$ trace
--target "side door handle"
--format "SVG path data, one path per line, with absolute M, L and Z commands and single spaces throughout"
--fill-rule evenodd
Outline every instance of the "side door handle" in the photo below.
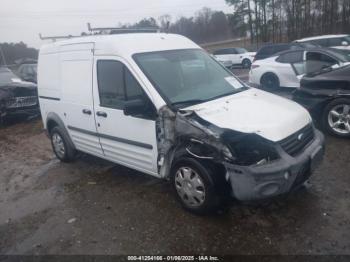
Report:
M 91 115 L 92 114 L 91 110 L 87 109 L 84 109 L 82 110 L 83 114 Z
M 105 112 L 100 111 L 96 112 L 96 115 L 102 117 L 106 118 L 107 117 L 107 113 Z

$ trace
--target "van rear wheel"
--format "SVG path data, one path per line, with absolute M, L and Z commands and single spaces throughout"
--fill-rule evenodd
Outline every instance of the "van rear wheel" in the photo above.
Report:
M 214 211 L 221 206 L 222 202 L 215 189 L 215 185 L 213 179 L 213 171 L 202 163 L 194 159 L 186 157 L 176 162 L 176 163 L 172 169 L 171 178 L 172 185 L 177 199 L 186 210 L 196 214 L 206 214 Z
M 71 148 L 71 147 L 67 141 L 68 141 L 66 136 L 58 126 L 56 126 L 51 130 L 50 135 L 52 147 L 55 154 L 58 159 L 63 162 L 70 162 L 74 160 L 76 153 L 75 149 Z

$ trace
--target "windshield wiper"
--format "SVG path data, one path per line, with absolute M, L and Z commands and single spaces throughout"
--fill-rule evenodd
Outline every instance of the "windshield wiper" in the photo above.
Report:
M 243 86 L 242 87 L 242 88 L 226 93 L 220 95 L 207 99 L 199 100 L 201 99 L 194 99 L 182 101 L 173 102 L 172 105 L 180 105 L 189 106 L 197 104 L 199 104 L 214 100 L 224 97 L 228 96 L 233 95 L 240 92 L 244 90 L 247 90 L 247 87 Z
M 173 102 L 172 104 L 173 106 L 178 105 L 190 106 L 193 105 L 203 103 L 207 101 L 208 100 L 192 99 L 190 100 L 181 101 Z

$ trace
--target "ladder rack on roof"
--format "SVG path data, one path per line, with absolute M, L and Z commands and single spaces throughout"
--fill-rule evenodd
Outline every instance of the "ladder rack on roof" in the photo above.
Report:
M 93 28 L 90 23 L 87 23 L 88 29 L 91 33 L 97 32 L 102 33 L 105 31 L 111 31 L 108 33 L 113 34 L 134 33 L 155 33 L 160 32 L 160 29 L 157 27 L 139 28 L 125 28 L 109 27 Z
M 71 35 L 63 36 L 42 36 L 39 32 L 39 38 L 42 40 L 51 40 L 54 42 L 57 40 L 64 39 L 68 39 L 87 36 L 91 35 L 110 34 L 116 34 L 137 33 L 159 33 L 160 31 L 161 30 L 157 27 L 139 28 L 127 28 L 107 27 L 93 28 L 90 23 L 87 23 L 89 34 L 83 33 L 85 34 L 75 36 Z
M 47 37 L 42 36 L 39 32 L 39 38 L 42 40 L 52 40 L 54 42 L 59 39 L 68 39 L 73 38 L 80 37 L 82 36 L 75 36 L 71 35 L 65 36 L 45 36 Z

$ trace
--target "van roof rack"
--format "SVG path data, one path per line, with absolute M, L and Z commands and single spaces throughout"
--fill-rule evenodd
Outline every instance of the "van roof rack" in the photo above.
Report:
M 67 39 L 81 37 L 92 35 L 101 34 L 115 34 L 136 33 L 159 33 L 161 28 L 157 27 L 133 28 L 128 28 L 108 27 L 103 27 L 93 28 L 90 23 L 87 23 L 89 33 L 84 33 L 81 35 L 77 35 L 57 36 L 42 36 L 41 32 L 40 34 L 39 32 L 39 38 L 42 40 L 51 40 L 54 42 L 61 39 Z M 108 31 L 110 32 L 105 32 Z
M 127 28 L 109 27 L 105 27 L 93 28 L 90 23 L 87 23 L 88 29 L 91 33 L 97 32 L 98 33 L 102 33 L 105 31 L 109 31 L 109 34 L 115 34 L 134 33 L 158 33 L 160 32 L 160 28 L 158 27 L 154 27 L 136 28 Z
M 73 38 L 80 37 L 82 36 L 75 36 L 71 35 L 63 36 L 42 36 L 40 32 L 39 34 L 39 38 L 42 40 L 52 40 L 54 42 L 59 39 L 68 39 Z

